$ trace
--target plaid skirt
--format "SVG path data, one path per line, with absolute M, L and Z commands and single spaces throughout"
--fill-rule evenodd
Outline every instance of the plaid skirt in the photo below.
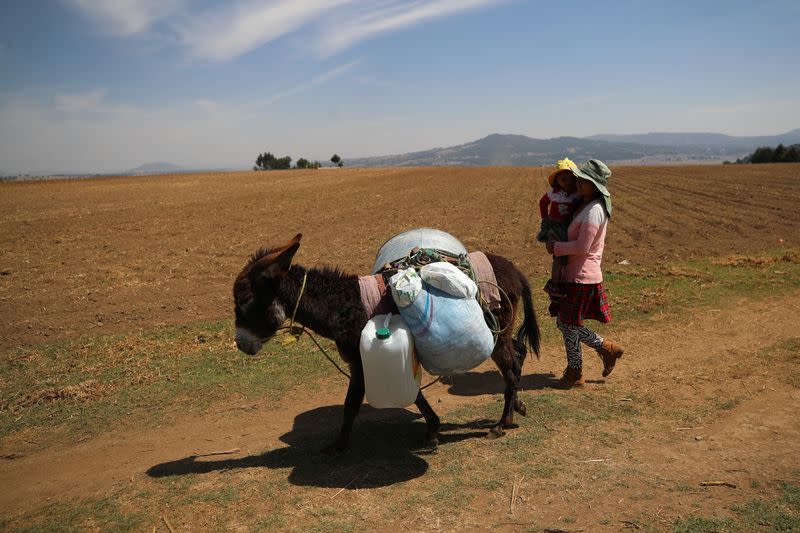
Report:
M 561 285 L 565 290 L 566 297 L 559 303 L 558 316 L 562 323 L 581 327 L 584 319 L 593 319 L 605 324 L 611 321 L 611 311 L 603 283 L 593 284 L 565 283 Z

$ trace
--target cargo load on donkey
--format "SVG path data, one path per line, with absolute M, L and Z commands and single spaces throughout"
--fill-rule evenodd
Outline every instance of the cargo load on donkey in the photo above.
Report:
M 495 345 L 493 330 L 497 332 L 498 324 L 488 301 L 480 296 L 475 270 L 466 249 L 455 237 L 439 230 L 424 228 L 402 233 L 388 240 L 378 252 L 374 272 L 383 276 L 404 324 L 395 320 L 390 323 L 403 327 L 397 333 L 404 342 L 392 339 L 393 330 L 389 328 L 376 331 L 370 320 L 362 333 L 361 355 L 364 368 L 367 401 L 375 407 L 404 407 L 415 401 L 412 393 L 413 375 L 419 387 L 419 378 L 415 371 L 417 357 L 427 372 L 437 375 L 446 375 L 470 371 L 490 357 Z M 499 298 L 493 293 L 489 298 L 499 305 Z M 496 290 L 496 282 L 490 281 L 485 285 Z M 379 315 L 372 320 L 384 320 L 388 315 Z

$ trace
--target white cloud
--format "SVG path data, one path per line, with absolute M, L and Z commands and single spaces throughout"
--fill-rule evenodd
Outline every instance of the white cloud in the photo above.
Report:
M 56 101 L 39 98 L 32 100 L 21 94 L 0 102 L 0 171 L 9 172 L 47 171 L 52 172 L 109 172 L 120 171 L 153 161 L 168 161 L 191 166 L 225 166 L 238 163 L 243 167 L 250 161 L 250 152 L 256 153 L 255 141 L 259 140 L 260 133 L 247 117 L 239 113 L 237 109 L 220 106 L 218 113 L 198 113 L 195 103 L 176 104 L 146 108 L 122 105 L 101 104 L 102 113 L 85 113 L 63 114 Z
M 507 0 L 232 0 L 204 10 L 191 11 L 186 0 L 63 0 L 69 5 L 85 14 L 102 26 L 105 30 L 117 35 L 128 36 L 149 31 L 157 21 L 164 20 L 193 58 L 214 61 L 227 61 L 288 35 L 302 31 L 301 40 L 316 55 L 325 57 L 339 53 L 360 42 L 387 33 L 414 26 L 427 21 L 499 3 Z
M 100 24 L 105 30 L 118 35 L 127 36 L 143 32 L 149 29 L 152 24 L 179 11 L 183 6 L 184 0 L 66 0 L 68 4 L 81 11 Z
M 356 60 L 328 71 L 310 80 L 278 93 L 273 96 L 262 103 L 262 105 L 270 105 L 280 100 L 290 96 L 296 95 L 323 84 L 340 76 L 355 67 L 362 60 Z
M 268 147 L 276 153 L 288 153 L 296 157 L 319 158 L 330 150 L 342 150 L 341 128 L 337 129 L 330 120 L 326 130 L 309 132 L 308 127 L 298 127 L 298 121 L 305 124 L 312 118 L 301 105 L 297 108 L 268 105 L 279 100 L 302 93 L 341 76 L 359 64 L 358 59 L 337 67 L 273 96 L 267 101 L 227 102 L 204 98 L 144 107 L 115 102 L 106 88 L 74 93 L 57 93 L 42 91 L 35 93 L 0 93 L 0 172 L 115 172 L 153 161 L 167 161 L 191 167 L 230 167 L 249 168 L 256 153 Z
M 225 7 L 186 18 L 177 28 L 181 40 L 194 57 L 219 61 L 229 60 L 293 32 L 313 21 L 321 19 L 333 9 L 353 2 L 356 0 L 277 0 L 269 2 L 251 0 L 234 4 L 227 4 Z
M 198 99 L 194 101 L 194 105 L 199 109 L 208 114 L 214 114 L 220 112 L 222 106 L 218 102 L 208 99 Z
M 57 110 L 67 113 L 71 113 L 101 111 L 107 92 L 105 88 L 99 88 L 88 92 L 64 94 L 60 93 L 55 95 L 55 106 Z
M 427 21 L 490 5 L 500 4 L 504 0 L 438 0 L 424 1 L 418 0 L 410 2 L 391 2 L 361 10 L 351 16 L 339 17 L 336 23 L 325 26 L 316 44 L 316 52 L 323 56 L 336 54 L 364 40 L 383 34 L 414 26 Z
M 793 99 L 777 99 L 744 101 L 690 107 L 683 110 L 673 110 L 669 113 L 656 113 L 648 117 L 651 123 L 649 131 L 710 131 L 742 136 L 759 135 L 776 135 L 797 127 L 800 116 L 800 101 Z

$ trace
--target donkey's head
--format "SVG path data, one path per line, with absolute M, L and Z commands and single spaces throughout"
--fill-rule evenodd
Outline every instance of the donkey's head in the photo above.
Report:
M 238 348 L 249 355 L 254 355 L 261 349 L 263 341 L 273 336 L 286 318 L 286 311 L 277 297 L 279 284 L 290 268 L 292 259 L 299 247 L 302 234 L 297 234 L 288 244 L 275 248 L 263 248 L 254 255 L 238 276 L 234 284 L 233 291 L 235 306 L 236 343 Z

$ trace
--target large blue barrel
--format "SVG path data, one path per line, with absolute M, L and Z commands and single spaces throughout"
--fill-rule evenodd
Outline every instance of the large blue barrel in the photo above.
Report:
M 417 228 L 396 235 L 387 240 L 378 251 L 372 271 L 373 274 L 379 272 L 385 264 L 406 257 L 414 247 L 436 249 L 452 253 L 456 255 L 467 254 L 467 250 L 457 238 L 443 231 L 431 228 Z

